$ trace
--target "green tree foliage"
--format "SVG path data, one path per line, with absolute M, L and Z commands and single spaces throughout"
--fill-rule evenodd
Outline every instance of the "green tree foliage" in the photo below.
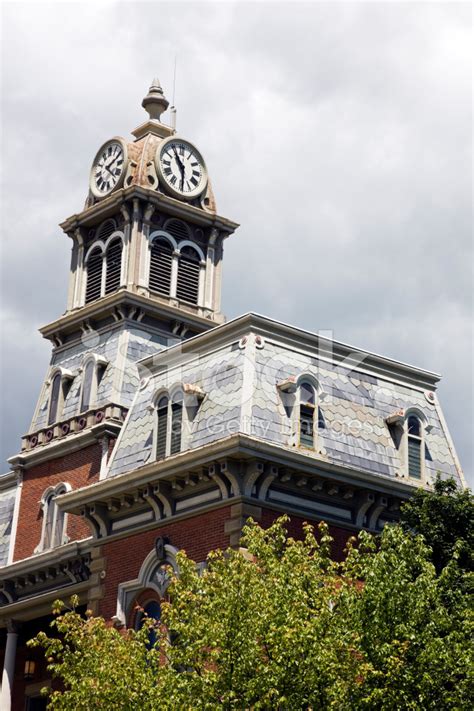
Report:
M 438 573 L 450 562 L 455 552 L 460 566 L 466 570 L 473 572 L 474 530 L 474 497 L 469 489 L 459 489 L 453 479 L 443 481 L 438 475 L 432 491 L 419 489 L 410 500 L 403 505 L 401 513 L 401 524 L 407 530 L 412 529 L 421 534 L 432 549 L 432 559 Z
M 300 542 L 286 536 L 285 516 L 265 530 L 252 523 L 245 529 L 244 549 L 211 552 L 206 570 L 200 572 L 183 551 L 179 556 L 180 575 L 170 586 L 170 602 L 162 605 L 162 625 L 158 625 L 156 647 L 147 650 L 148 629 L 121 633 L 98 618 L 62 610 L 52 624 L 59 635 L 40 634 L 31 644 L 44 646 L 51 670 L 62 682 L 65 689 L 50 696 L 50 709 L 273 709 L 285 710 L 357 709 L 463 709 L 472 707 L 473 689 L 471 672 L 473 621 L 468 598 L 458 580 L 470 575 L 458 567 L 455 557 L 438 576 L 424 538 L 387 526 L 379 540 L 364 532 L 350 542 L 344 563 L 333 563 L 330 554 L 331 541 L 326 525 L 320 524 L 317 536 L 308 524 Z

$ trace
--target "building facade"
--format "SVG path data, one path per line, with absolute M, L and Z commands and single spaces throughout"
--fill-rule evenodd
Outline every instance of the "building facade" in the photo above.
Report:
M 120 626 L 137 625 L 136 603 L 155 610 L 166 591 L 165 565 L 176 566 L 175 553 L 182 548 L 200 564 L 212 548 L 238 546 L 242 528 L 248 515 L 268 526 L 282 511 L 291 514 L 291 531 L 298 536 L 303 521 L 327 521 L 334 537 L 334 556 L 341 556 L 347 538 L 361 528 L 376 532 L 397 519 L 401 502 L 418 486 L 430 486 L 437 472 L 465 482 L 436 394 L 438 375 L 251 313 L 226 323 L 220 305 L 223 246 L 239 225 L 218 213 L 205 161 L 197 148 L 160 119 L 169 105 L 157 80 L 142 102 L 149 118 L 132 132 L 133 140 L 113 137 L 101 147 L 93 161 L 85 207 L 60 225 L 73 244 L 66 313 L 40 331 L 52 344 L 51 360 L 28 432 L 22 438 L 21 451 L 9 460 L 11 470 L 0 479 L 0 633 L 2 670 L 1 709 L 44 709 L 38 690 L 50 682 L 41 655 L 28 650 L 25 642 L 49 624 L 52 601 L 77 594 L 82 604 Z

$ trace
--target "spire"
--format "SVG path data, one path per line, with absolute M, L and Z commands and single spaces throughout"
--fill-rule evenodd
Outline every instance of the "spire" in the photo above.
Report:
M 164 94 L 159 80 L 156 77 L 152 82 L 147 95 L 142 101 L 142 105 L 149 114 L 151 120 L 160 121 L 161 114 L 168 108 L 169 103 Z

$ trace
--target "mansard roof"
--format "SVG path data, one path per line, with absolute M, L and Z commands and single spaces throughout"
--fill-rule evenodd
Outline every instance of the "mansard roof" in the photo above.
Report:
M 284 399 L 285 383 L 295 383 L 300 376 L 307 376 L 317 383 L 320 393 L 321 426 L 318 432 L 318 448 L 314 451 L 304 450 L 304 455 L 317 466 L 335 465 L 387 479 L 396 479 L 404 476 L 400 466 L 400 456 L 387 420 L 394 414 L 414 408 L 423 414 L 429 433 L 425 462 L 427 474 L 431 479 L 439 471 L 446 476 L 453 476 L 462 484 L 462 473 L 434 390 L 440 375 L 335 341 L 325 335 L 311 333 L 253 313 L 249 313 L 175 346 L 143 359 L 139 364 L 141 382 L 112 455 L 108 473 L 110 477 L 125 474 L 152 462 L 154 458 L 154 401 L 158 392 L 179 387 L 202 392 L 203 396 L 182 450 L 194 450 L 238 433 L 267 442 L 291 452 L 296 452 Z
M 16 494 L 16 475 L 10 473 L 0 476 L 0 567 L 6 565 L 8 561 L 11 536 L 13 524 L 14 507 Z

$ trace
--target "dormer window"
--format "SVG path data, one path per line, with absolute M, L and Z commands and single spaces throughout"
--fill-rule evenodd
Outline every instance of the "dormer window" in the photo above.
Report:
M 48 426 L 57 422 L 61 415 L 64 403 L 71 385 L 73 377 L 73 374 L 58 368 L 53 375 L 51 381 L 49 403 L 48 420 L 47 422 Z
M 99 386 L 107 365 L 106 361 L 100 357 L 90 356 L 85 362 L 83 368 L 80 404 L 80 412 L 86 412 L 94 405 L 97 399 L 97 394 Z
M 161 395 L 157 401 L 156 408 L 156 459 L 163 459 L 171 455 L 181 452 L 183 421 L 183 395 L 181 391 L 177 391 L 172 397 L 167 393 Z
M 414 478 L 421 479 L 422 475 L 423 462 L 424 458 L 423 453 L 424 448 L 423 433 L 423 425 L 420 419 L 415 414 L 410 414 L 407 419 L 406 425 L 407 441 L 407 457 L 408 475 Z

